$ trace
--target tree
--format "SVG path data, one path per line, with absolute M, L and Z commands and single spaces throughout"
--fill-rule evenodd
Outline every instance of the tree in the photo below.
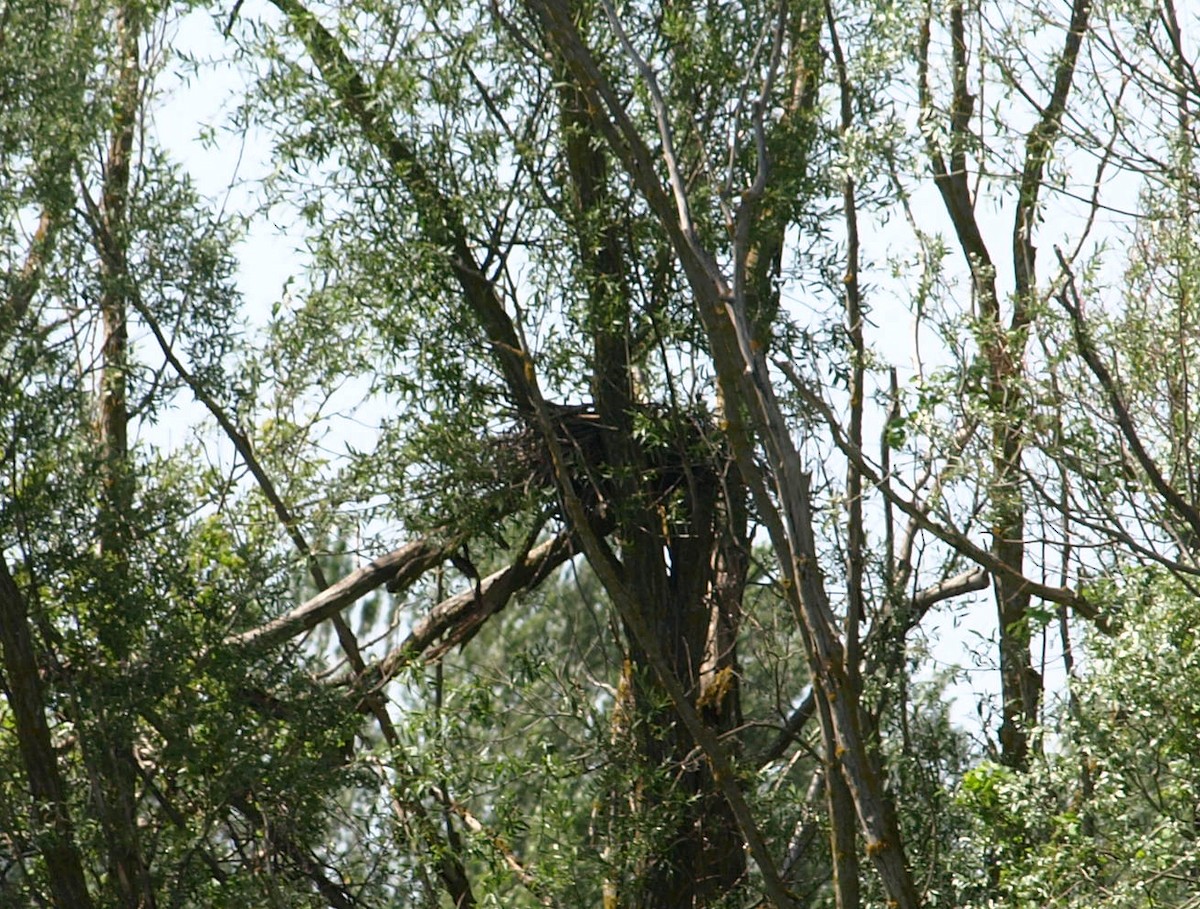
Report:
M 1190 746 L 1192 711 L 1179 715 L 1177 705 L 1191 699 L 1174 686 L 1189 684 L 1193 647 L 1191 626 L 1194 597 L 1160 572 L 1149 571 L 1140 576 L 1130 574 L 1128 587 L 1104 591 L 1122 603 L 1122 623 L 1113 635 L 1097 637 L 1088 667 L 1076 684 L 1077 713 L 1065 727 L 1072 745 L 1020 777 L 996 763 L 972 769 L 964 782 L 962 801 L 976 817 L 975 845 L 995 864 L 996 892 L 1010 905 L 1187 905 L 1194 895 L 1196 867 L 1195 800 L 1196 769 Z M 1174 714 L 1177 721 L 1164 726 L 1162 718 Z
M 964 904 L 1025 897 L 1028 881 L 1054 879 L 1125 821 L 1093 753 L 1154 769 L 1154 755 L 1101 732 L 1107 702 L 1073 686 L 1063 757 L 1043 751 L 1047 691 L 1034 645 L 1056 617 L 1066 660 L 1073 640 L 1141 620 L 1123 592 L 1153 562 L 1169 613 L 1194 572 L 1191 359 L 1192 70 L 1176 12 L 1093 7 L 822 3 L 667 6 L 538 0 L 481 8 L 373 3 L 341 8 L 278 0 L 216 9 L 217 41 L 248 80 L 228 128 L 266 133 L 276 165 L 247 213 L 217 216 L 151 129 L 179 9 L 122 2 L 53 10 L 9 3 L 0 22 L 5 232 L 0 629 L 4 679 L 0 901 L 10 905 L 597 905 L 621 907 Z M 923 622 L 989 586 L 995 602 L 1000 699 L 997 764 L 981 763 L 930 684 L 918 682 Z M 1108 171 L 1173 194 L 1131 223 L 1147 254 L 1112 295 L 1105 240 L 1092 241 Z M 266 216 L 288 222 L 303 262 L 277 301 L 243 300 L 233 259 L 241 229 Z M 1064 775 L 1077 782 L 1079 805 L 1043 821 L 1022 813 Z M 1176 352 L 1165 362 L 1130 344 L 1167 326 Z M 154 425 L 200 413 L 182 445 L 160 443 Z M 1174 112 L 1167 129 L 1130 117 L 1156 98 Z M 912 321 L 916 367 L 906 373 L 894 323 Z M 1097 85 L 1109 67 L 1130 91 Z M 886 223 L 903 212 L 911 240 Z

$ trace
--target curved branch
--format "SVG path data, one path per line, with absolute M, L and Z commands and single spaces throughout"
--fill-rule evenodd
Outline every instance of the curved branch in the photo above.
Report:
M 475 588 L 450 597 L 435 605 L 425 617 L 416 623 L 404 642 L 386 655 L 376 667 L 382 682 L 390 679 L 406 663 L 423 654 L 431 661 L 438 659 L 453 647 L 467 642 L 489 616 L 502 610 L 516 592 L 537 586 L 555 569 L 574 554 L 575 550 L 569 534 L 561 533 L 556 537 L 530 549 L 511 564 L 479 581 Z

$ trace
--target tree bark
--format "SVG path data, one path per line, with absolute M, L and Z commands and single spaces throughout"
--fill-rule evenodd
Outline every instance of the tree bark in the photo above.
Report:
M 132 641 L 139 619 L 128 611 L 133 600 L 128 569 L 134 481 L 129 457 L 127 383 L 128 359 L 128 301 L 131 291 L 128 258 L 131 160 L 139 117 L 141 82 L 139 43 L 141 27 L 139 11 L 129 4 L 119 4 L 115 15 L 116 51 L 112 126 L 104 166 L 102 193 L 97 229 L 101 285 L 100 306 L 103 328 L 98 425 L 100 468 L 100 506 L 97 517 L 100 553 L 109 582 L 109 603 L 96 630 L 110 667 L 123 666 L 132 655 Z M 130 909 L 152 909 L 156 902 L 152 880 L 140 845 L 137 765 L 133 752 L 131 719 L 118 704 L 102 704 L 99 708 L 101 732 L 97 739 L 84 745 L 85 760 L 96 783 L 97 810 L 108 839 L 108 882 L 117 903 Z
M 835 627 L 817 561 L 808 481 L 770 382 L 763 349 L 753 345 L 744 295 L 738 296 L 709 251 L 703 247 L 691 221 L 686 189 L 672 152 L 666 127 L 662 127 L 663 156 L 671 177 L 669 195 L 652 166 L 655 159 L 618 96 L 583 42 L 567 5 L 556 0 L 527 0 L 527 5 L 542 24 L 548 47 L 565 62 L 588 99 L 593 120 L 660 222 L 678 257 L 696 298 L 696 306 L 707 335 L 724 401 L 727 430 L 743 477 L 752 494 L 783 567 L 786 591 L 801 629 L 815 685 L 830 704 L 826 739 L 837 750 L 866 840 L 866 848 L 890 898 L 902 909 L 919 905 L 894 818 L 890 814 L 862 732 L 860 699 L 845 671 L 844 647 Z M 768 163 L 763 159 L 754 189 L 745 194 L 737 215 L 741 235 L 752 221 L 767 180 Z M 768 494 L 762 473 L 755 462 L 753 437 L 761 441 L 775 495 Z M 653 78 L 643 65 L 643 77 Z
M 980 316 L 979 347 L 987 366 L 986 390 L 992 424 L 991 453 L 991 508 L 992 554 L 1005 570 L 993 572 L 998 621 L 1002 709 L 1001 761 L 1017 769 L 1028 765 L 1031 729 L 1038 721 L 1042 682 L 1031 661 L 1029 615 L 1031 588 L 1023 581 L 1025 549 L 1025 505 L 1021 479 L 1025 433 L 1024 360 L 1036 284 L 1036 251 L 1032 242 L 1044 172 L 1054 144 L 1061 133 L 1061 121 L 1074 77 L 1075 65 L 1091 11 L 1091 0 L 1074 0 L 1062 52 L 1057 58 L 1050 97 L 1025 139 L 1025 151 L 1011 240 L 1014 275 L 1013 307 L 1007 326 L 1002 317 L 994 264 L 974 213 L 974 204 L 968 180 L 967 151 L 971 144 L 970 122 L 975 100 L 968 87 L 968 44 L 964 7 L 960 1 L 950 7 L 952 82 L 948 165 L 932 133 L 926 143 L 935 180 L 970 270 Z M 933 115 L 928 79 L 931 14 L 928 6 L 921 37 L 918 79 L 921 109 Z
M 28 619 L 26 603 L 2 556 L 0 556 L 0 642 L 4 663 L 5 693 L 12 709 L 18 745 L 28 782 L 34 831 L 46 869 L 51 891 L 58 906 L 64 909 L 89 909 L 93 904 L 85 880 L 81 858 L 75 840 L 71 815 L 46 715 L 46 701 Z

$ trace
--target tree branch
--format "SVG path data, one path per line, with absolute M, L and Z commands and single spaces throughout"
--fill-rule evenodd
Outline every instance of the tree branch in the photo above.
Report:
M 1029 320 L 1029 296 L 1036 278 L 1035 271 L 1036 251 L 1032 242 L 1033 228 L 1043 175 L 1053 146 L 1061 131 L 1061 121 L 1073 81 L 1075 66 L 1092 7 L 1092 0 L 1074 0 L 1064 46 L 1055 69 L 1054 86 L 1048 103 L 1042 110 L 1038 123 L 1031 129 L 1026 139 L 1025 154 L 1012 237 L 1016 298 L 1011 327 L 1019 328 Z
M 315 627 L 372 591 L 386 584 L 390 590 L 397 591 L 412 583 L 422 574 L 444 561 L 454 544 L 423 539 L 405 545 L 368 563 L 289 612 L 255 628 L 227 637 L 223 644 L 232 647 L 252 647 L 265 649 L 277 646 Z
M 494 284 L 486 277 L 469 243 L 468 234 L 456 205 L 442 192 L 413 147 L 397 136 L 385 116 L 386 108 L 329 31 L 299 0 L 270 0 L 289 20 L 348 117 L 359 127 L 365 139 L 381 153 L 399 179 L 416 199 L 415 212 L 419 225 L 433 247 L 449 251 L 449 263 L 463 295 L 485 333 L 518 412 L 529 418 L 532 414 L 531 394 L 521 358 L 515 353 L 521 349 L 514 326 L 495 290 Z
M 8 294 L 4 301 L 5 317 L 0 322 L 4 327 L 0 329 L 0 343 L 7 341 L 10 333 L 16 331 L 25 315 L 40 284 L 44 264 L 53 242 L 55 223 L 47 207 L 41 213 L 37 227 L 28 247 L 24 262 L 18 272 L 8 276 Z
M 1200 539 L 1200 512 L 1191 504 L 1167 481 L 1144 445 L 1114 378 L 1101 360 L 1091 339 L 1083 313 L 1083 307 L 1075 282 L 1073 273 L 1060 250 L 1055 250 L 1066 278 L 1063 288 L 1057 298 L 1070 318 L 1074 335 L 1082 357 L 1102 388 L 1123 437 L 1154 488 L 1178 515 L 1186 521 L 1194 534 Z
M 417 622 L 404 642 L 386 655 L 377 665 L 378 685 L 391 678 L 409 661 L 423 654 L 430 661 L 436 660 L 453 647 L 464 643 L 472 637 L 486 618 L 502 610 L 515 593 L 538 585 L 555 569 L 575 553 L 569 534 L 560 534 L 524 553 L 510 565 L 480 580 L 476 588 L 450 597 L 435 605 L 423 619 Z M 338 683 L 349 681 L 339 677 Z
M 971 592 L 986 589 L 989 583 L 989 575 L 983 569 L 977 568 L 947 579 L 918 591 L 904 611 L 906 619 L 902 632 L 907 632 L 918 624 L 931 607 L 942 601 Z M 805 726 L 815 713 L 815 695 L 811 686 L 797 707 L 789 714 L 775 739 L 754 758 L 753 765 L 760 768 L 781 757 L 800 734 Z M 884 626 L 877 621 L 867 634 L 864 649 L 869 658 L 879 641 L 879 629 Z
M 917 618 L 908 626 L 912 628 L 931 607 L 945 600 L 971 592 L 975 592 L 986 589 L 989 583 L 988 573 L 983 568 L 976 568 L 947 579 L 925 588 L 917 593 L 912 600 L 912 609 Z
M 913 503 L 893 491 L 882 480 L 862 451 L 846 438 L 828 404 L 811 390 L 786 362 L 780 361 L 776 363 L 787 374 L 797 392 L 820 416 L 830 429 L 833 441 L 843 454 L 857 462 L 862 470 L 864 478 L 881 490 L 885 497 L 914 520 L 918 527 L 930 533 L 993 574 L 1001 573 L 1016 579 L 1025 593 L 1066 606 L 1103 629 L 1106 623 L 1095 607 L 1081 594 L 1067 588 L 1056 587 L 1032 580 L 1017 572 L 991 552 L 975 544 L 958 532 L 935 521 Z

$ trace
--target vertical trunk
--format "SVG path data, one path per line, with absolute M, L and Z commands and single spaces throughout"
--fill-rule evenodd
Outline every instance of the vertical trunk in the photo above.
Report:
M 627 653 L 612 721 L 613 746 L 633 751 L 628 763 L 640 779 L 632 789 L 620 782 L 610 797 L 607 855 L 619 854 L 621 841 L 652 818 L 657 828 L 634 866 L 606 882 L 604 906 L 644 909 L 694 909 L 721 904 L 746 876 L 745 840 L 708 762 L 697 759 L 697 742 L 682 724 L 657 678 L 653 656 L 642 649 L 636 629 L 626 627 Z M 718 734 L 732 730 L 741 722 L 736 644 L 747 569 L 745 509 L 728 514 L 718 501 L 718 484 L 701 476 L 695 482 L 696 500 L 674 506 L 692 519 L 666 523 L 666 532 L 639 527 L 634 518 L 618 527 L 623 567 L 635 596 L 641 625 L 650 631 L 680 688 L 686 692 L 710 730 Z
M 708 728 L 719 734 L 733 730 L 741 720 L 736 644 L 747 567 L 744 515 L 729 517 L 717 504 L 717 489 L 698 479 L 699 500 L 688 503 L 690 523 L 672 523 L 662 545 L 670 555 L 670 566 L 656 565 L 633 547 L 623 547 L 624 563 L 635 588 L 642 592 L 637 601 L 644 621 L 660 643 L 676 679 L 693 700 Z M 663 815 L 661 835 L 616 905 L 653 909 L 719 906 L 746 875 L 744 838 L 707 762 L 696 760 L 697 743 L 680 723 L 654 676 L 651 658 L 636 644 L 634 630 L 628 629 L 630 657 L 622 687 L 630 693 L 626 708 L 634 721 L 629 735 L 637 750 L 637 761 L 651 777 L 670 776 L 671 792 L 663 793 L 651 785 L 639 789 L 633 811 L 650 815 L 662 811 L 666 795 L 673 808 Z
M 1007 573 L 996 572 L 993 580 L 998 612 L 1002 713 L 1000 733 L 1001 761 L 1014 768 L 1027 767 L 1030 747 L 1030 729 L 1037 724 L 1042 681 L 1031 661 L 1029 615 L 1030 596 L 1024 590 L 1020 578 Z M 993 512 L 993 554 L 1013 572 L 1022 573 L 1024 565 L 1024 518 L 1023 503 L 1017 482 L 1021 443 L 1016 437 L 1020 429 L 1012 426 L 997 428 L 994 434 L 993 493 L 997 503 Z
M 131 163 L 139 93 L 138 44 L 136 25 L 126 8 L 119 9 L 115 18 L 118 41 L 117 68 L 112 129 L 104 167 L 99 231 L 101 279 L 100 313 L 103 327 L 101 380 L 98 407 L 98 435 L 101 476 L 99 527 L 100 552 L 119 570 L 127 557 L 127 524 L 133 496 L 128 461 L 128 419 L 126 384 L 128 350 L 127 309 L 127 212 Z
M 1024 428 L 1020 408 L 1023 402 L 1019 387 L 1024 349 L 1024 325 L 1009 333 L 1003 324 L 993 264 L 974 215 L 967 163 L 970 122 L 975 100 L 968 90 L 968 47 L 964 6 L 957 2 L 950 9 L 953 76 L 950 168 L 936 178 L 971 268 L 974 292 L 980 315 L 980 348 L 988 367 L 987 388 L 992 424 L 991 487 L 993 555 L 1010 570 L 994 573 L 994 587 L 997 606 L 1002 708 L 1000 736 L 1002 762 L 1015 767 L 1026 766 L 1029 747 L 1029 729 L 1036 721 L 1041 686 L 1030 660 L 1028 616 L 1029 597 L 1020 579 L 1024 566 L 1024 503 L 1019 480 Z
M 98 526 L 99 549 L 109 581 L 110 607 L 101 614 L 97 633 L 110 668 L 120 666 L 130 658 L 136 617 L 125 613 L 132 601 L 129 572 L 129 528 L 134 492 L 128 442 L 127 370 L 129 357 L 127 319 L 130 280 L 127 259 L 129 237 L 128 214 L 131 163 L 140 102 L 139 13 L 130 5 L 120 5 L 115 14 L 116 52 L 112 127 L 104 165 L 100 220 L 98 227 L 101 286 L 100 311 L 103 329 L 97 427 L 100 464 Z M 102 701 L 98 713 L 99 729 L 93 741 L 85 743 L 84 751 L 108 845 L 107 885 L 116 904 L 133 909 L 146 909 L 155 905 L 154 890 L 140 847 L 138 825 L 138 770 L 133 752 L 131 718 L 121 705 Z
M 843 281 L 846 328 L 851 344 L 848 435 L 851 443 L 860 451 L 863 446 L 863 419 L 865 384 L 865 348 L 863 306 L 859 281 L 859 238 L 855 181 L 848 176 L 843 183 L 843 212 L 847 242 L 847 263 Z M 852 460 L 847 463 L 846 485 L 847 529 L 846 560 L 845 673 L 854 691 L 861 691 L 861 624 L 865 619 L 864 552 L 866 546 L 862 505 L 863 485 L 860 467 Z M 828 769 L 826 791 L 831 833 L 832 864 L 837 909 L 858 909 L 861 899 L 858 877 L 859 867 L 854 821 L 854 801 L 831 741 L 826 741 Z M 832 6 L 825 0 L 824 9 L 838 82 L 840 106 L 840 131 L 843 136 L 854 127 L 853 92 Z M 878 730 L 863 729 L 877 742 Z M 832 717 L 828 717 L 824 725 L 832 728 Z
M 856 909 L 861 905 L 860 882 L 860 872 L 853 797 L 842 774 L 835 749 L 826 748 L 826 792 L 827 812 L 830 823 L 830 844 L 836 909 Z
M 1054 144 L 1061 132 L 1061 120 L 1074 77 L 1075 65 L 1091 12 L 1091 0 L 1074 0 L 1061 54 L 1055 59 L 1052 90 L 1034 126 L 1027 132 L 1011 243 L 1014 278 L 1013 310 L 1007 326 L 1002 317 L 993 261 L 976 219 L 966 156 L 972 143 L 971 120 L 975 99 L 968 86 L 968 40 L 964 5 L 956 0 L 950 7 L 952 95 L 949 119 L 948 159 L 944 156 L 940 138 L 931 131 L 926 140 L 934 178 L 972 274 L 973 288 L 980 315 L 979 344 L 987 369 L 986 387 L 992 423 L 992 553 L 1007 570 L 994 573 L 994 584 L 998 615 L 1002 702 L 1001 759 L 1011 767 L 1024 767 L 1029 759 L 1030 727 L 1037 722 L 1042 682 L 1030 659 L 1029 594 L 1024 590 L 1025 512 L 1021 482 L 1025 401 L 1022 389 L 1025 349 L 1035 296 L 1036 258 L 1033 236 L 1043 175 Z M 928 79 L 932 6 L 928 4 L 921 30 L 918 65 L 918 89 L 922 111 L 937 122 Z
M 746 573 L 746 519 L 740 504 L 722 505 L 722 489 L 712 465 L 687 464 L 688 441 L 680 437 L 676 455 L 683 466 L 668 465 L 672 454 L 645 450 L 633 434 L 634 410 L 646 404 L 636 399 L 631 352 L 631 299 L 617 207 L 608 184 L 608 154 L 597 138 L 581 94 L 568 84 L 565 72 L 560 93 L 562 131 L 574 225 L 589 307 L 589 327 L 593 341 L 592 396 L 601 428 L 602 464 L 593 466 L 601 488 L 592 491 L 615 523 L 623 563 L 638 597 L 639 609 L 677 679 L 718 734 L 733 728 L 740 718 L 735 645 Z M 618 712 L 636 749 L 637 762 L 650 774 L 671 773 L 676 781 L 674 796 L 686 796 L 660 843 L 646 856 L 625 894 L 610 880 L 604 905 L 660 909 L 710 906 L 724 897 L 745 874 L 745 853 L 737 825 L 706 764 L 691 759 L 697 744 L 680 724 L 655 677 L 649 660 L 627 628 L 629 656 L 621 686 L 627 699 Z M 651 787 L 639 787 L 631 810 L 644 813 L 662 810 L 662 796 Z M 688 420 L 678 413 L 669 432 L 686 432 Z M 617 824 L 609 835 L 623 835 Z
M 1061 129 L 1061 121 L 1073 83 L 1076 63 L 1092 10 L 1092 0 L 1073 0 L 1061 54 L 1055 58 L 1052 89 L 1038 120 L 1025 137 L 1025 149 L 1012 236 L 1015 293 L 1011 317 L 1006 331 L 1000 323 L 998 302 L 993 294 L 996 351 L 986 351 L 992 374 L 991 396 L 1000 409 L 995 413 L 994 468 L 999 505 L 995 513 L 996 535 L 993 550 L 1015 573 L 996 579 L 1001 625 L 1001 667 L 1005 689 L 1004 723 L 1010 735 L 1007 740 L 1002 726 L 1002 755 L 1012 766 L 1025 766 L 1030 745 L 1029 730 L 1038 720 L 1042 681 L 1030 658 L 1029 594 L 1023 592 L 1024 506 L 1020 480 L 1024 433 L 1024 396 L 1021 385 L 1028 332 L 1036 302 L 1036 249 L 1033 242 L 1043 176 Z M 1004 646 L 1006 633 L 1009 637 L 1007 654 Z
M 709 584 L 708 606 L 710 617 L 704 660 L 700 669 L 700 692 L 697 703 L 708 726 L 722 734 L 741 727 L 740 672 L 737 647 L 749 562 L 749 547 L 746 511 L 742 497 L 744 493 L 734 475 L 725 481 L 726 501 L 713 518 L 717 523 Z M 708 872 L 701 894 L 705 905 L 714 902 L 734 888 L 743 879 L 747 869 L 744 842 L 728 803 L 713 779 L 710 764 L 704 763 L 704 814 L 697 835 L 702 845 L 701 864 Z
M 46 717 L 46 700 L 31 634 L 25 601 L 2 556 L 0 556 L 0 655 L 3 661 L 4 688 L 11 710 L 20 754 L 28 782 L 36 841 L 46 868 L 48 881 L 55 901 L 59 906 L 89 909 L 92 904 L 75 838 L 64 786 Z

